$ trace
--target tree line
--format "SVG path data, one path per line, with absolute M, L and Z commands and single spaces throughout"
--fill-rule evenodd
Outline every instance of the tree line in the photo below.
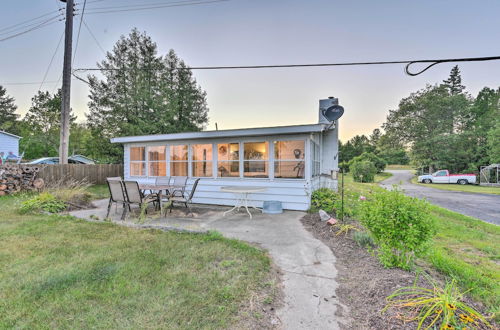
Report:
M 102 61 L 97 64 L 101 70 L 99 75 L 91 75 L 87 77 L 89 85 L 89 109 L 84 122 L 77 122 L 76 117 L 71 116 L 70 154 L 81 154 L 105 163 L 121 162 L 123 157 L 122 146 L 110 143 L 111 137 L 172 133 L 201 130 L 208 123 L 208 109 L 205 91 L 199 86 L 185 62 L 171 49 L 166 55 L 159 55 L 157 46 L 147 34 L 134 29 L 128 36 L 122 36 Z M 33 159 L 41 157 L 58 156 L 61 100 L 61 90 L 53 94 L 47 91 L 38 91 L 32 99 L 32 104 L 23 119 L 16 113 L 17 107 L 13 98 L 9 96 L 5 88 L 0 85 L 0 129 L 24 137 L 20 141 L 20 152 L 24 152 L 24 159 Z
M 483 87 L 475 97 L 467 92 L 462 80 L 459 68 L 456 66 L 451 69 L 450 77 L 439 84 L 429 85 L 401 100 L 397 109 L 390 110 L 386 120 L 380 129 L 376 128 L 370 136 L 359 135 L 340 145 L 339 160 L 342 168 L 347 169 L 354 158 L 365 153 L 372 153 L 381 158 L 388 164 L 410 164 L 431 172 L 437 169 L 448 169 L 453 172 L 477 172 L 482 166 L 500 162 L 500 86 L 495 89 Z

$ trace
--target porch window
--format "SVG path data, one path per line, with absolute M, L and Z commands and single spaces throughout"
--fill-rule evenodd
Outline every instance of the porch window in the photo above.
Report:
M 195 144 L 191 146 L 192 151 L 192 177 L 213 177 L 212 170 L 212 144 Z
M 268 142 L 244 142 L 244 177 L 265 178 L 269 178 L 268 164 L 269 152 Z
M 166 146 L 149 146 L 148 149 L 148 156 L 149 176 L 151 177 L 166 176 Z
M 223 144 L 218 144 L 217 147 L 218 160 L 217 165 L 217 172 L 219 177 L 240 177 L 239 162 L 239 143 L 225 143 Z
M 303 179 L 305 170 L 304 152 L 305 152 L 305 140 L 298 140 L 296 141 L 274 141 L 274 148 L 275 159 L 274 166 L 274 178 L 286 178 Z
M 314 142 L 313 141 L 311 145 L 312 147 L 312 158 L 311 156 L 312 164 L 312 176 L 319 176 L 320 172 L 320 148 L 318 144 Z
M 170 145 L 170 176 L 188 176 L 188 145 Z
M 145 147 L 130 147 L 130 176 L 144 176 L 146 175 L 145 158 Z

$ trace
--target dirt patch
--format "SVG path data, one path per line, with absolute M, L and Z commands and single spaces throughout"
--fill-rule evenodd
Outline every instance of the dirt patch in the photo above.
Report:
M 283 305 L 284 296 L 281 277 L 281 274 L 278 268 L 273 264 L 267 278 L 266 279 L 257 290 L 255 290 L 247 302 L 240 307 L 239 320 L 237 327 L 239 329 L 251 330 L 270 329 L 280 329 L 282 324 L 275 311 Z
M 380 264 L 375 256 L 366 249 L 358 245 L 352 238 L 352 231 L 347 235 L 336 235 L 328 224 L 319 220 L 319 214 L 309 214 L 301 219 L 304 227 L 311 232 L 317 238 L 330 247 L 336 258 L 336 267 L 338 271 L 338 279 L 339 287 L 336 293 L 341 304 L 338 309 L 337 316 L 342 320 L 341 329 L 416 329 L 416 323 L 404 323 L 398 317 L 397 311 L 389 310 L 381 315 L 381 310 L 386 306 L 385 298 L 399 288 L 413 285 L 416 274 L 399 269 L 386 269 Z M 424 271 L 439 283 L 443 283 L 443 278 L 438 274 L 424 267 Z M 418 285 L 424 287 L 431 288 L 430 284 L 421 276 Z M 482 306 L 467 299 L 467 303 L 482 311 Z

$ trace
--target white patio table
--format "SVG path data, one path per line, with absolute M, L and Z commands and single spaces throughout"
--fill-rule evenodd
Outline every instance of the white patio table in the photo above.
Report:
M 224 192 L 234 193 L 236 196 L 236 202 L 235 206 L 231 209 L 223 213 L 223 216 L 235 210 L 239 211 L 240 207 L 244 207 L 251 218 L 252 218 L 252 214 L 250 212 L 248 208 L 249 206 L 257 210 L 263 211 L 252 205 L 248 205 L 248 195 L 253 193 L 262 192 L 268 188 L 264 187 L 248 186 L 247 187 L 243 186 L 224 186 L 219 189 Z

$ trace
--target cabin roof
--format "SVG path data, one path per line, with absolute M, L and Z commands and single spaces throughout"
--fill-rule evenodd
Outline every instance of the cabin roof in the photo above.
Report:
M 14 137 L 19 139 L 23 138 L 21 137 L 16 135 L 0 130 L 0 134 L 4 134 L 8 136 Z
M 254 136 L 280 135 L 306 133 L 321 132 L 329 128 L 330 125 L 320 124 L 310 124 L 306 125 L 279 126 L 271 127 L 249 128 L 240 129 L 218 130 L 165 134 L 133 136 L 111 138 L 111 143 L 123 143 L 146 142 L 164 141 L 185 140 L 213 138 L 241 137 Z

